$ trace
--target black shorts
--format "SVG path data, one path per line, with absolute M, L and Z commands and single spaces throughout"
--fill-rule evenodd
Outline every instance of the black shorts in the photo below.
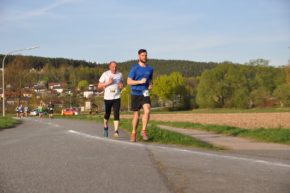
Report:
M 142 108 L 144 104 L 150 104 L 151 106 L 151 101 L 149 96 L 145 97 L 142 95 L 131 95 L 131 110 L 134 111 L 138 111 Z
M 120 98 L 118 99 L 108 100 L 104 100 L 105 106 L 105 112 L 104 119 L 109 120 L 111 112 L 112 107 L 113 107 L 114 113 L 114 119 L 115 121 L 119 121 L 120 119 L 120 110 L 121 102 Z

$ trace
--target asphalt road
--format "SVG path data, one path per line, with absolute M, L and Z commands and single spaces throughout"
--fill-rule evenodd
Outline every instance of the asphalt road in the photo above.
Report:
M 290 160 L 286 158 L 253 155 L 229 152 L 217 152 L 199 149 L 151 144 L 129 143 L 129 134 L 121 131 L 121 136 L 118 140 L 102 138 L 102 126 L 92 121 L 63 120 L 57 119 L 52 120 L 33 118 L 26 118 L 23 123 L 15 128 L 0 131 L 0 193 L 7 193 L 140 193 L 163 193 L 167 192 L 212 193 L 290 193 Z

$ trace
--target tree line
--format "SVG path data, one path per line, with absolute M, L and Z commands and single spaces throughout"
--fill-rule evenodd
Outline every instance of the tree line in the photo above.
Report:
M 181 72 L 173 72 L 167 75 L 162 75 L 154 79 L 154 87 L 152 91 L 153 97 L 157 95 L 160 105 L 170 106 L 176 109 L 176 108 L 187 109 L 200 107 L 201 108 L 243 108 L 266 107 L 290 107 L 290 66 L 273 67 L 268 65 L 268 61 L 261 59 L 257 59 L 243 65 L 226 62 L 221 63 L 213 68 L 204 70 L 202 74 L 194 77 L 185 77 Z
M 216 63 L 212 62 L 199 62 L 176 60 L 164 60 L 152 59 L 147 62 L 154 67 L 154 78 L 153 82 L 154 86 L 151 94 L 152 100 L 156 102 L 156 105 L 165 106 L 175 109 L 208 108 L 246 108 L 276 106 L 290 106 L 290 66 L 285 66 L 275 67 L 269 66 L 267 61 L 262 59 L 253 60 L 245 64 L 236 64 L 229 62 Z M 30 86 L 40 82 L 47 84 L 49 82 L 66 82 L 69 88 L 73 90 L 78 87 L 85 87 L 84 82 L 93 83 L 97 83 L 102 73 L 108 69 L 107 63 L 94 63 L 85 61 L 60 58 L 50 58 L 30 56 L 9 56 L 6 61 L 5 74 L 5 82 L 10 85 L 12 89 L 16 90 L 25 86 Z M 132 59 L 131 61 L 119 62 L 119 69 L 126 78 L 132 65 L 138 61 Z M 123 107 L 128 107 L 130 90 L 127 86 L 122 98 Z M 4 55 L 0 55 L 1 60 Z
M 97 83 L 99 78 L 104 71 L 108 70 L 108 63 L 96 63 L 79 60 L 66 59 L 62 58 L 51 58 L 31 56 L 17 56 L 13 55 L 6 58 L 5 67 L 6 74 L 5 79 L 7 83 L 17 90 L 24 85 L 28 85 L 30 86 L 38 82 L 67 82 L 71 88 L 76 88 L 80 81 L 86 80 L 90 83 Z M 205 69 L 209 69 L 215 67 L 218 63 L 208 62 L 199 62 L 175 60 L 163 60 L 153 59 L 148 62 L 155 68 L 154 75 L 156 77 L 163 74 L 168 74 L 173 71 L 178 71 L 187 77 L 200 75 Z M 132 65 L 138 62 L 135 60 L 130 60 L 132 61 L 118 62 L 118 67 L 125 78 L 128 74 Z M 4 55 L 0 55 L 0 60 L 2 61 Z

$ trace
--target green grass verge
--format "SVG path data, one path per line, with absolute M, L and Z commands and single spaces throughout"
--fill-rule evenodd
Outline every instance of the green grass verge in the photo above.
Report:
M 181 128 L 198 129 L 226 135 L 233 136 L 244 137 L 254 139 L 260 141 L 267 142 L 271 142 L 285 144 L 290 144 L 290 129 L 284 128 L 270 128 L 264 129 L 266 128 L 252 129 L 245 129 L 231 126 L 215 125 L 202 124 L 185 122 L 164 122 L 156 121 L 153 123 L 158 124 L 166 125 L 174 127 Z
M 213 145 L 194 138 L 186 135 L 171 131 L 168 131 L 157 127 L 157 125 L 153 123 L 149 123 L 148 126 L 147 134 L 149 138 L 148 142 L 163 144 L 171 144 L 178 145 L 191 146 L 204 148 L 215 149 L 222 149 L 220 148 L 214 147 Z M 131 123 L 131 119 L 122 119 L 120 127 L 125 130 L 126 130 L 131 133 L 131 127 L 132 129 Z M 137 139 L 138 141 L 142 141 L 142 137 L 140 134 L 140 125 L 137 134 Z
M 153 143 L 166 144 L 179 145 L 197 147 L 202 148 L 213 149 L 217 149 L 221 150 L 223 148 L 216 147 L 211 144 L 207 143 L 186 135 L 175 132 L 169 131 L 162 129 L 158 128 L 156 124 L 152 123 L 151 123 L 149 124 L 148 125 L 148 130 L 147 132 L 149 139 L 146 143 Z M 103 121 L 103 116 L 101 115 L 82 115 L 78 116 L 55 116 L 55 118 L 75 119 L 84 120 L 93 120 L 102 123 Z M 127 131 L 131 134 L 131 119 L 122 119 L 120 123 L 120 128 Z M 139 131 L 138 133 L 137 131 L 137 140 L 142 142 L 142 138 Z M 140 127 L 139 130 L 140 131 Z
M 0 130 L 7 129 L 7 128 L 11 128 L 20 123 L 20 121 L 12 118 L 10 117 L 0 117 Z

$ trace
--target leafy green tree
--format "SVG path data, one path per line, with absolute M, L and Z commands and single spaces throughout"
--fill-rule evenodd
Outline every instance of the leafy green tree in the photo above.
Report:
M 226 63 L 219 65 L 216 67 L 203 73 L 200 79 L 200 82 L 197 89 L 197 104 L 201 107 L 214 108 L 219 107 L 246 107 L 248 99 L 247 94 L 249 93 L 247 85 L 247 78 L 243 75 L 241 70 L 235 65 L 231 63 L 226 62 Z
M 197 87 L 199 83 L 199 77 L 187 77 L 189 78 L 185 78 L 185 85 L 187 92 L 186 97 L 185 95 L 184 101 L 185 109 L 193 108 L 197 108 L 199 106 L 196 103 Z
M 121 94 L 121 109 L 128 110 L 130 110 L 131 102 L 131 88 L 128 84 L 126 87 L 122 89 Z
M 154 85 L 152 90 L 152 94 L 154 94 L 160 98 L 158 99 L 162 102 L 166 101 L 164 100 L 169 100 L 170 96 L 171 89 L 170 86 L 170 79 L 168 75 L 162 75 L 154 79 L 153 83 Z
M 250 94 L 251 102 L 251 106 L 254 107 L 263 107 L 265 104 L 267 100 L 270 96 L 270 92 L 269 92 L 268 88 L 263 87 L 259 87 L 258 89 L 253 90 Z
M 185 100 L 186 96 L 188 93 L 188 91 L 185 84 L 185 80 L 181 73 L 179 72 L 174 72 L 169 75 L 162 75 L 157 78 L 153 81 L 154 85 L 152 90 L 152 94 L 157 95 L 162 105 L 167 101 L 171 102 L 173 107 L 177 107 L 176 106 L 184 108 L 189 108 L 187 103 L 186 105 Z
M 273 94 L 273 95 L 279 99 L 281 107 L 283 107 L 290 106 L 290 85 L 286 83 L 285 84 L 279 85 L 275 90 Z
M 262 87 L 267 90 L 271 93 L 273 92 L 276 86 L 275 81 L 275 74 L 273 70 L 273 67 L 258 66 L 256 72 L 256 79 L 258 86 L 258 87 Z
M 86 89 L 87 87 L 88 89 L 89 83 L 87 80 L 81 80 L 78 84 L 78 89 L 82 91 Z
M 217 93 L 215 88 L 213 85 L 215 81 L 213 79 L 215 78 L 210 75 L 213 73 L 208 70 L 206 70 L 201 76 L 199 86 L 198 84 L 196 101 L 199 106 L 199 107 L 204 108 L 208 108 L 206 107 L 213 108 L 218 107 L 218 97 L 219 93 Z
M 254 59 L 250 60 L 247 64 L 253 66 L 268 66 L 269 64 L 269 60 L 261 59 L 262 58 L 258 59 Z
M 290 61 L 289 59 L 289 63 L 286 67 L 285 65 L 286 80 L 287 84 L 290 85 Z
M 230 107 L 245 108 L 250 108 L 250 103 L 249 90 L 245 87 L 241 87 L 243 88 L 238 88 L 236 89 L 234 94 L 233 97 L 233 105 Z

